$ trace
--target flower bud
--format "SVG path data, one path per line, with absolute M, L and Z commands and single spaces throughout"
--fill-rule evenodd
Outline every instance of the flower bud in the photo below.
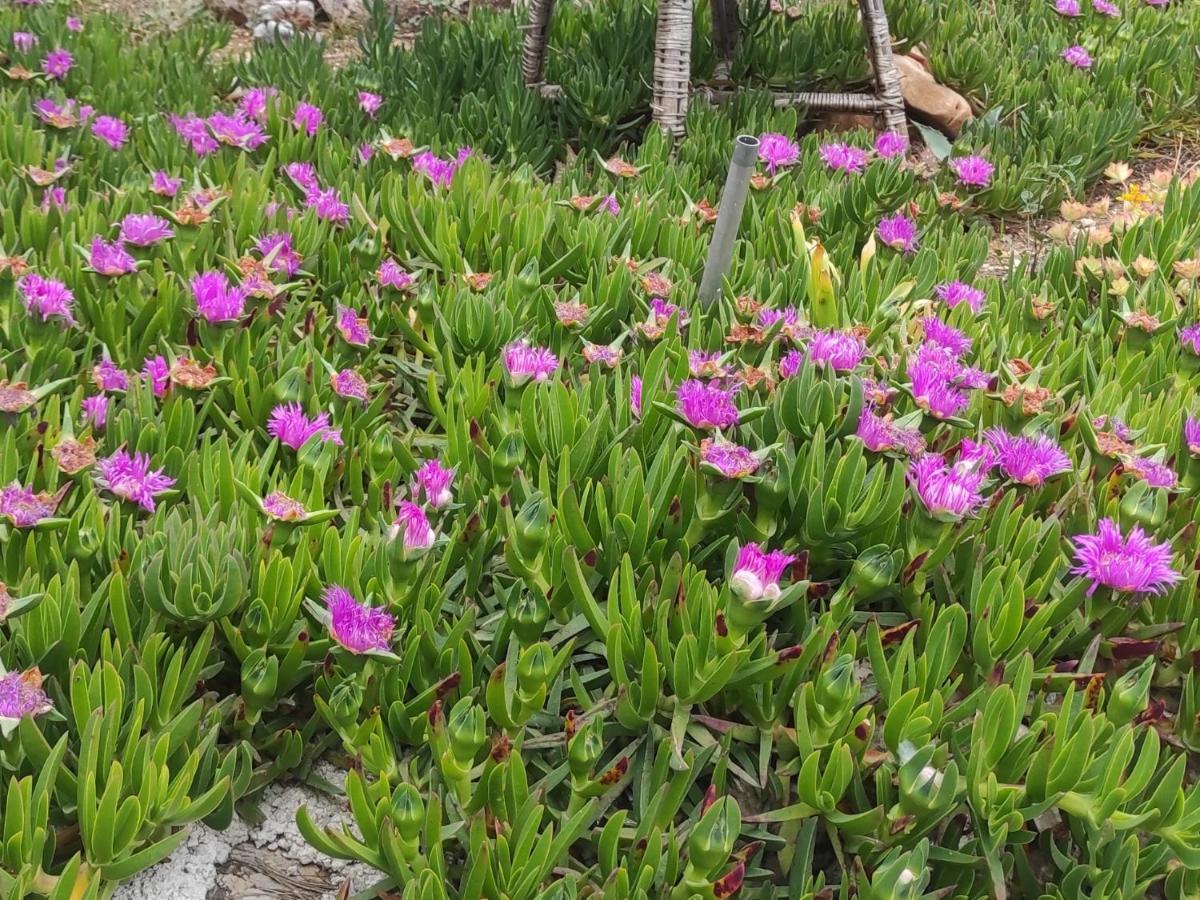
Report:
M 1142 663 L 1119 678 L 1113 686 L 1107 704 L 1106 713 L 1111 722 L 1119 726 L 1131 722 L 1148 704 L 1152 677 L 1154 672 L 1154 657 L 1148 657 Z
M 486 717 L 482 709 L 476 707 L 470 698 L 464 697 L 458 701 L 452 709 L 446 726 L 450 747 L 457 763 L 468 768 L 473 762 L 476 755 L 486 740 Z
M 735 800 L 728 796 L 719 798 L 698 821 L 688 838 L 688 850 L 689 864 L 695 871 L 711 881 L 721 867 L 728 861 L 741 825 L 740 811 Z
M 829 666 L 823 670 L 816 683 L 816 699 L 821 708 L 831 715 L 835 715 L 847 709 L 857 699 L 858 688 L 853 669 L 853 658 L 848 655 L 842 655 Z
M 511 486 L 513 474 L 516 468 L 523 462 L 525 454 L 525 441 L 519 433 L 514 432 L 507 435 L 493 451 L 491 460 L 493 472 L 493 480 L 500 489 L 506 489 Z
M 531 561 L 537 558 L 548 540 L 551 509 L 548 499 L 540 492 L 535 492 L 525 503 L 514 520 L 514 531 L 515 547 L 523 560 Z
M 1151 487 L 1146 481 L 1137 481 L 1126 493 L 1121 502 L 1120 511 L 1122 520 L 1128 522 L 1132 521 L 1150 530 L 1157 529 L 1165 521 L 1167 510 L 1167 492 L 1161 489 Z
M 542 637 L 550 611 L 549 602 L 538 592 L 521 592 L 514 595 L 514 599 L 509 604 L 508 613 L 514 630 L 522 644 L 530 644 Z
M 392 795 L 391 817 L 402 839 L 406 844 L 411 843 L 415 845 L 418 840 L 425 823 L 426 814 L 425 805 L 417 788 L 411 784 L 405 783 L 399 786 Z
M 895 553 L 886 545 L 877 545 L 864 550 L 854 562 L 846 582 L 856 597 L 866 600 L 875 596 L 893 583 L 899 573 L 900 563 L 899 555 Z
M 277 692 L 279 663 L 276 657 L 266 655 L 266 650 L 258 649 L 250 653 L 243 662 L 241 675 L 242 691 L 248 705 L 259 707 L 275 698 Z
M 331 692 L 328 703 L 331 712 L 337 722 L 347 727 L 351 727 L 357 722 L 362 701 L 362 691 L 357 681 L 353 679 L 347 679 L 340 682 Z
M 521 692 L 526 695 L 536 694 L 540 690 L 547 688 L 553 677 L 554 655 L 549 645 L 545 641 L 529 646 L 520 656 L 517 667 L 517 680 Z
M 567 747 L 568 765 L 574 781 L 583 782 L 589 779 L 603 751 L 602 720 L 597 717 L 590 720 L 569 739 Z
M 376 469 L 382 469 L 394 459 L 394 446 L 390 429 L 382 427 L 377 429 L 369 446 L 369 456 L 372 467 Z

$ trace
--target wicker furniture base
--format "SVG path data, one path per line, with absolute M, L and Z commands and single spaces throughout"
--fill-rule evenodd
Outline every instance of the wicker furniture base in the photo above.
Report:
M 800 92 L 775 94 L 776 106 L 802 105 L 815 110 L 870 113 L 881 117 L 887 130 L 902 132 L 907 128 L 899 74 L 893 60 L 887 15 L 882 0 L 859 0 L 866 40 L 875 79 L 875 93 Z M 690 58 L 694 0 L 659 0 L 657 16 L 652 111 L 654 121 L 665 131 L 677 136 L 684 132 L 691 87 Z M 543 74 L 554 0 L 531 0 L 523 43 L 522 71 L 525 84 L 551 100 L 561 95 L 560 87 L 545 82 Z M 727 79 L 738 38 L 737 0 L 712 0 L 713 39 L 718 55 L 717 78 Z M 736 95 L 734 90 L 701 87 L 695 95 L 710 102 L 722 102 Z

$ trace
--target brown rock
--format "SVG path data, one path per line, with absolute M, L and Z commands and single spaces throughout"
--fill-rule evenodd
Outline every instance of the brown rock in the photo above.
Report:
M 823 111 L 815 116 L 813 123 L 816 130 L 833 132 L 837 133 L 854 131 L 862 129 L 869 131 L 874 131 L 877 125 L 876 116 L 870 113 L 858 113 L 839 111 Z
M 912 53 L 893 57 L 901 79 L 901 88 L 906 105 L 913 118 L 936 128 L 951 137 L 956 137 L 965 123 L 973 118 L 973 113 L 967 100 L 949 87 L 938 83 L 919 54 Z

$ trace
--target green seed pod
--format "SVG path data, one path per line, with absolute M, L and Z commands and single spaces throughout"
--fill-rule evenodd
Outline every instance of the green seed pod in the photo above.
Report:
M 1122 520 L 1134 522 L 1148 529 L 1155 529 L 1162 525 L 1166 518 L 1167 510 L 1167 491 L 1152 487 L 1144 481 L 1137 481 L 1126 493 L 1121 502 L 1120 511 Z
M 329 707 L 337 722 L 347 727 L 352 727 L 357 722 L 360 708 L 362 703 L 362 690 L 358 682 L 353 679 L 347 679 L 340 682 L 331 692 L 328 703 Z

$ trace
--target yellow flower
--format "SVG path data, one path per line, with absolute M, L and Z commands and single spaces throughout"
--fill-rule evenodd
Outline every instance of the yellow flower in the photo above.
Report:
M 1131 183 L 1125 191 L 1117 198 L 1127 204 L 1135 206 L 1151 202 L 1151 197 L 1143 191 L 1138 183 Z

